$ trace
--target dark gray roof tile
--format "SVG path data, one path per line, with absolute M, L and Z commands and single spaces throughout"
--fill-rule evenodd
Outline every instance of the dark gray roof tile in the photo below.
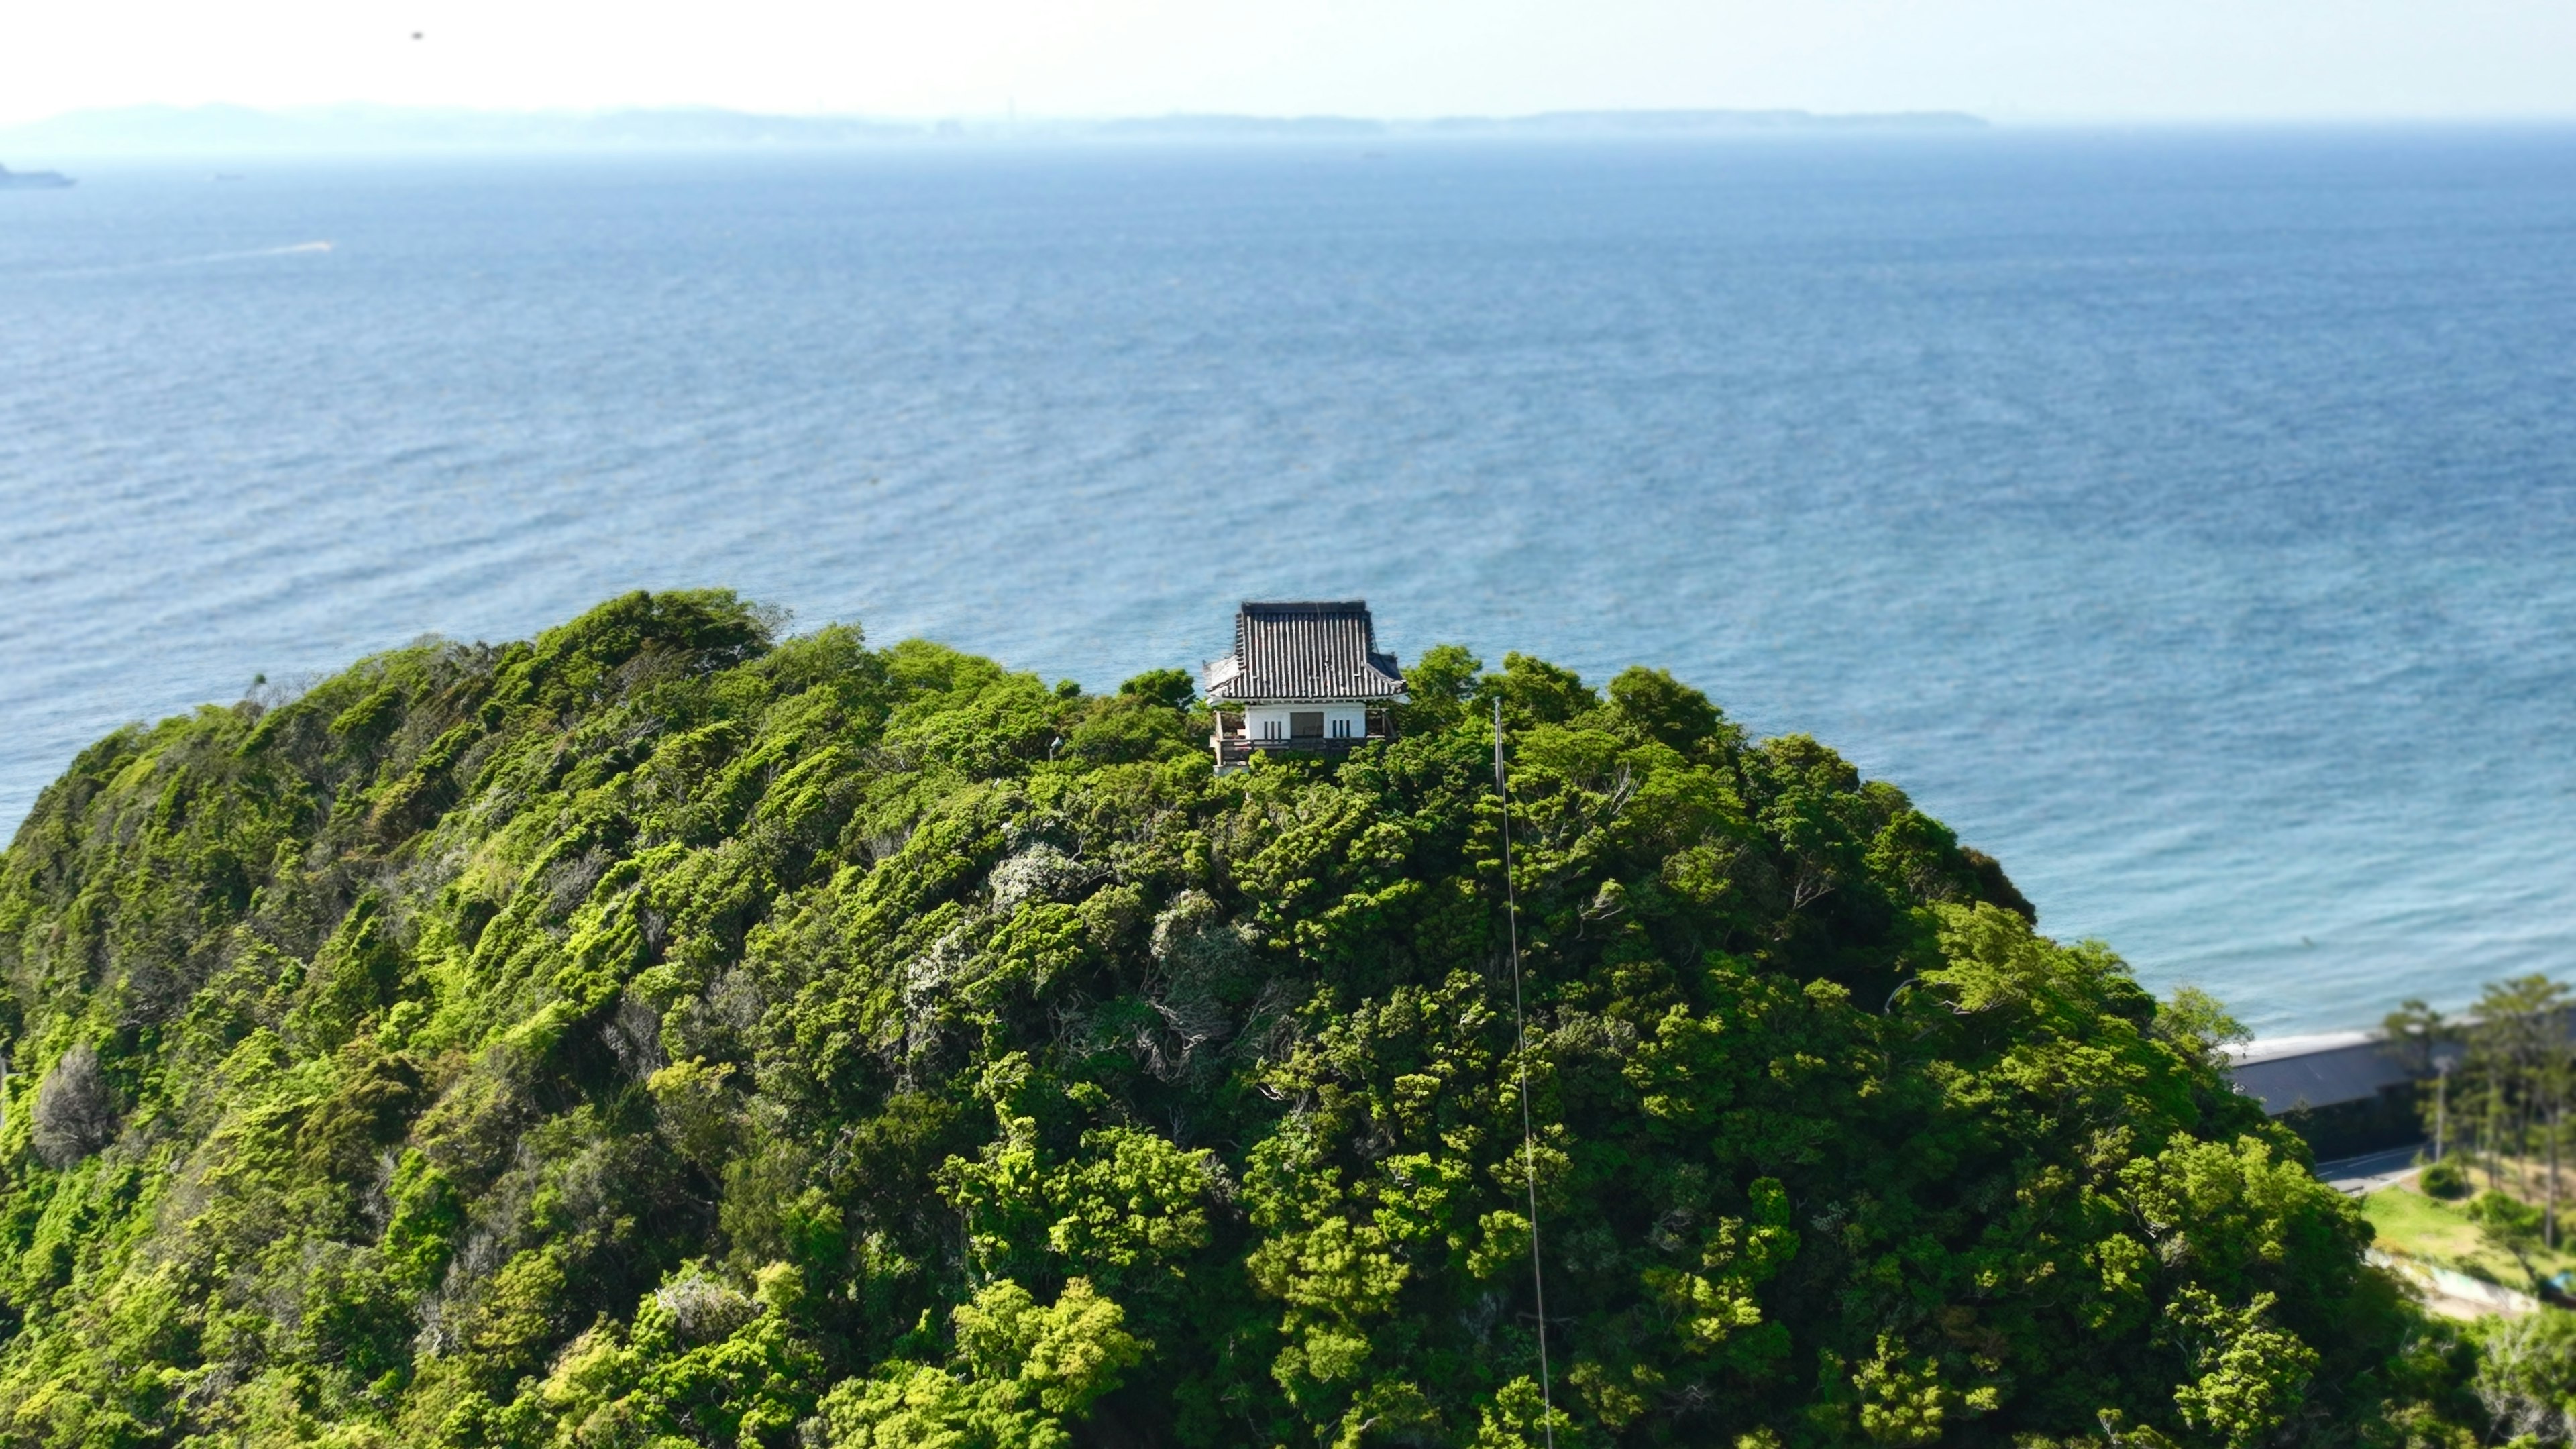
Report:
M 1221 702 L 1393 700 L 1402 696 L 1403 682 L 1394 657 L 1375 651 L 1372 619 L 1364 601 L 1314 602 L 1246 602 L 1238 609 L 1234 655 L 1210 665 L 1205 682 L 1209 697 Z

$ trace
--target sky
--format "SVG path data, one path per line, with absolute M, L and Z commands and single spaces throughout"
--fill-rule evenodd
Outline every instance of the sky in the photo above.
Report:
M 1950 108 L 2005 121 L 2451 120 L 2576 118 L 2576 4 L 2568 0 L 723 0 L 226 0 L 92 0 L 34 3 L 12 5 L 0 67 L 0 125 L 101 106 L 227 102 L 268 107 L 354 102 L 512 109 L 683 105 L 899 117 L 1147 115 L 1202 111 L 1414 117 L 1604 108 L 1796 108 L 1832 112 Z

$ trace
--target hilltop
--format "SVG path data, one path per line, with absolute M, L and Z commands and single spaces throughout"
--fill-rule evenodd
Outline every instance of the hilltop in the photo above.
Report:
M 525 644 L 427 644 L 366 660 L 291 700 L 245 701 L 103 738 L 45 792 L 0 867 L 0 1029 L 8 1039 L 0 1186 L 0 1438 L 41 1444 L 1530 1445 L 1544 1440 L 1500 844 L 1483 711 L 1499 700 L 1511 737 L 1538 1201 L 1558 1444 L 2455 1444 L 2463 1350 L 2360 1261 L 2368 1226 L 2306 1171 L 2303 1148 L 2221 1080 L 2204 1006 L 2157 1003 L 2105 947 L 2047 940 L 1999 865 L 1812 739 L 1751 740 L 1699 692 L 1643 667 L 1598 686 L 1519 654 L 1492 672 L 1453 647 L 1412 660 L 1401 738 L 1338 763 L 1286 761 L 1216 778 L 1188 677 L 1159 671 L 1100 697 L 919 641 L 873 649 L 849 626 L 794 637 L 730 594 L 631 594 Z

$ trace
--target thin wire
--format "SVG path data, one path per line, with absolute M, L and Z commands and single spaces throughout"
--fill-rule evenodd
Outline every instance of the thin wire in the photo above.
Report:
M 1542 1384 L 1543 1410 L 1542 1423 L 1547 1449 L 1553 1449 L 1552 1383 L 1547 1350 L 1547 1322 L 1536 1197 L 1535 1144 L 1528 1087 L 1528 1043 L 1523 1009 L 1521 957 L 1517 939 L 1516 885 L 1513 880 L 1509 817 L 1510 800 L 1504 762 L 1500 699 L 1494 702 L 1494 778 L 1502 806 L 1501 834 L 1505 872 L 1516 1033 L 1519 1097 L 1524 1129 L 1525 1180 L 1538 1330 L 1538 1355 Z

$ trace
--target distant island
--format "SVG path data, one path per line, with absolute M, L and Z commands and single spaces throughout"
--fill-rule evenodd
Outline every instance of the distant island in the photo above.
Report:
M 0 143 L 65 152 L 133 154 L 804 148 L 984 140 L 1027 142 L 1304 140 L 1430 138 L 1682 138 L 1870 131 L 1961 133 L 1986 128 L 1981 118 L 1958 112 L 1820 114 L 1796 110 L 1701 110 L 1571 111 L 1519 116 L 1391 120 L 1353 117 L 1190 114 L 1108 119 L 1024 118 L 893 119 L 843 116 L 757 114 L 710 108 L 653 108 L 598 111 L 495 111 L 355 105 L 267 110 L 231 105 L 151 106 L 83 111 L 0 129 Z
M 57 172 L 48 171 L 28 172 L 15 172 L 4 166 L 0 166 L 0 189 L 62 189 L 76 184 L 73 180 Z
M 1697 136 L 1855 130 L 1974 131 L 1988 127 L 1980 117 L 1954 112 L 1820 114 L 1797 110 L 1613 110 L 1550 112 L 1517 117 L 1452 117 L 1423 120 L 1384 120 L 1330 116 L 1269 117 L 1216 114 L 1183 114 L 1082 123 L 1092 135 L 1203 138 L 1262 137 L 1470 137 Z

